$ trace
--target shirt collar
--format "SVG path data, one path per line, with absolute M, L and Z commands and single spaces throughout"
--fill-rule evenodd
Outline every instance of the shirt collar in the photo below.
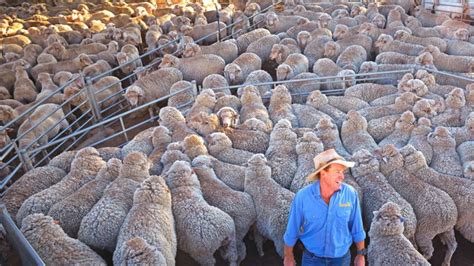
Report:
M 320 188 L 320 182 L 321 181 L 317 180 L 311 185 L 312 187 L 312 191 L 315 197 L 316 196 L 321 197 Z M 341 185 L 341 189 L 340 189 L 334 192 L 337 193 L 342 191 L 342 187 Z

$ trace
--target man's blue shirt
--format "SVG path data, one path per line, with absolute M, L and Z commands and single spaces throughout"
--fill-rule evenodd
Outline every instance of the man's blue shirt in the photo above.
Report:
M 356 190 L 349 185 L 343 183 L 340 190 L 336 191 L 332 196 L 328 206 L 320 195 L 320 182 L 316 181 L 302 189 L 296 194 L 291 207 L 286 231 L 284 235 L 284 243 L 289 246 L 294 246 L 298 238 L 302 241 L 306 249 L 316 255 L 322 257 L 336 258 L 344 256 L 351 246 L 352 242 L 359 242 L 365 239 L 366 235 L 363 226 L 361 214 L 361 209 Z

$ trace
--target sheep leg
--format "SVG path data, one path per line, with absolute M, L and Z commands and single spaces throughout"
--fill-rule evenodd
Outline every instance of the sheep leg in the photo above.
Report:
M 245 243 L 241 240 L 237 242 L 238 262 L 237 260 L 238 265 L 239 264 L 245 259 L 246 255 L 246 248 Z
M 429 236 L 425 234 L 419 233 L 415 233 L 415 236 L 417 244 L 422 254 L 427 260 L 431 258 L 433 254 L 434 250 L 432 242 L 432 237 Z
M 223 241 L 222 252 L 221 254 L 223 258 L 227 260 L 231 266 L 237 266 L 238 256 L 236 239 L 235 238 L 235 234 L 233 234 L 230 239 L 228 238 Z
M 463 225 L 458 225 L 460 224 L 459 220 L 457 226 L 456 224 L 456 229 L 462 234 L 464 238 L 471 242 L 474 242 L 474 219 L 471 220 L 467 219 L 461 224 Z
M 259 256 L 262 257 L 264 256 L 263 245 L 264 240 L 263 236 L 259 233 L 257 228 L 258 227 L 254 226 L 253 231 L 254 241 L 256 245 Z
M 457 247 L 457 243 L 455 238 L 454 229 L 445 232 L 441 234 L 440 235 L 441 242 L 446 245 L 447 245 L 447 249 L 444 260 L 442 264 L 448 266 Z
M 193 254 L 192 257 L 195 260 L 201 265 L 214 265 L 216 264 L 215 257 L 214 259 L 212 252 L 211 254 L 207 254 L 202 253 L 198 254 Z

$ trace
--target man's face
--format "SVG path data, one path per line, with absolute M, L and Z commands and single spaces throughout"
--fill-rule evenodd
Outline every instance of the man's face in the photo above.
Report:
M 320 181 L 321 185 L 326 187 L 331 190 L 336 191 L 340 189 L 342 185 L 342 183 L 344 179 L 344 174 L 343 174 L 346 168 L 346 167 L 340 164 L 330 164 L 329 166 L 324 169 L 320 172 Z

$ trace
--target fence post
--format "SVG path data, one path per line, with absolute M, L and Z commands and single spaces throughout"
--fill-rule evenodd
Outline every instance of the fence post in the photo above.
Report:
M 191 81 L 192 85 L 192 93 L 195 95 L 193 96 L 197 96 L 199 92 L 198 89 L 197 85 L 196 80 L 193 80 Z
M 214 3 L 216 11 L 216 18 L 218 23 L 217 25 L 218 33 L 217 38 L 217 42 L 220 42 L 221 38 L 220 25 L 220 16 L 218 7 L 217 3 Z
M 19 158 L 22 164 L 23 169 L 27 172 L 33 169 L 34 169 L 31 159 L 28 154 L 27 150 L 24 149 L 20 150 L 15 142 L 12 142 L 13 146 L 14 146 L 15 150 L 19 156 Z
M 93 115 L 94 121 L 96 123 L 101 121 L 102 119 L 99 106 L 98 107 L 97 101 L 94 94 L 92 86 L 92 82 L 90 78 L 91 77 L 86 77 L 86 85 L 85 87 L 89 104 L 90 107 Z

